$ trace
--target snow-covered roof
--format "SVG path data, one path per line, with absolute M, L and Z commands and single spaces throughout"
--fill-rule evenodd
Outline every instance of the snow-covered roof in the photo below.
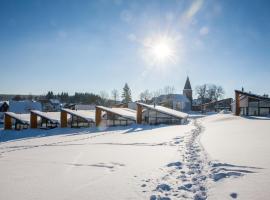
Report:
M 247 93 L 249 92 L 239 91 L 241 90 L 236 90 L 234 91 L 242 95 L 252 97 L 256 99 L 266 101 L 270 101 L 270 98 L 267 96 L 263 96 L 251 93 L 252 92 Z
M 112 108 L 101 106 L 96 106 L 99 108 L 103 110 L 104 111 L 112 113 L 127 119 L 131 120 L 136 121 L 136 111 L 128 108 Z
M 9 104 L 9 110 L 10 112 L 19 113 L 30 113 L 30 110 L 40 110 L 41 112 L 42 108 L 41 103 L 39 102 L 34 101 L 30 100 L 25 100 L 23 101 L 10 101 Z
M 50 99 L 50 101 L 49 99 L 50 103 L 55 104 L 60 104 L 60 101 L 57 99 Z
M 43 112 L 36 110 L 31 110 L 31 112 L 35 113 L 37 115 L 50 121 L 53 123 L 60 123 L 60 112 Z
M 150 105 L 138 102 L 137 103 L 137 104 L 142 105 L 142 106 L 152 110 L 154 110 L 161 113 L 172 116 L 177 118 L 184 119 L 182 118 L 187 118 L 189 114 L 182 112 L 172 109 L 162 106 L 157 105 L 153 106 L 155 105 Z
M 19 114 L 11 112 L 5 112 L 6 115 L 8 115 L 13 118 L 19 121 L 24 124 L 28 124 L 29 126 L 30 122 L 30 114 Z
M 62 111 L 64 111 L 72 115 L 74 115 L 78 117 L 80 117 L 84 119 L 89 122 L 95 122 L 95 110 L 73 110 L 65 108 L 66 109 L 62 109 Z
M 75 106 L 75 110 L 95 110 L 95 105 L 89 104 L 76 104 Z
M 0 101 L 0 108 L 4 103 L 8 103 L 6 104 L 9 105 L 9 101 Z

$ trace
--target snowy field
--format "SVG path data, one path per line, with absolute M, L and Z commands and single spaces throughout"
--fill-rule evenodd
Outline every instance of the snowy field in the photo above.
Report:
M 270 183 L 270 118 L 258 117 L 257 118 L 253 117 L 246 118 L 229 115 L 214 115 L 203 119 L 203 126 L 205 127 L 205 131 L 202 135 L 201 140 L 203 146 L 208 154 L 208 160 L 216 160 L 219 162 L 229 164 L 221 166 L 216 170 L 220 176 L 225 175 L 232 178 L 218 181 L 210 185 L 208 193 L 209 199 L 230 199 L 229 193 L 230 194 L 237 197 L 237 199 L 269 199 L 270 193 L 269 187 Z
M 86 129 L 68 129 L 8 131 L 0 130 L 0 199 L 94 199 L 98 200 L 109 199 L 115 200 L 124 199 L 161 199 L 165 200 L 174 199 L 194 199 L 199 200 L 206 199 L 263 199 L 270 195 L 269 189 L 270 181 L 270 151 L 269 140 L 270 120 L 263 118 L 258 119 L 237 117 L 230 114 L 219 114 L 192 120 L 186 125 L 166 126 L 143 126 L 113 127 L 106 130 L 99 130 L 94 128 Z

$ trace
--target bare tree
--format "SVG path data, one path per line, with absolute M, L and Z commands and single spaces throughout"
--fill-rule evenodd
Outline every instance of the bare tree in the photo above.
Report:
M 152 94 L 148 91 L 150 90 L 145 90 L 145 91 L 140 93 L 140 100 L 146 102 L 146 103 L 152 98 Z
M 116 104 L 116 103 L 119 98 L 119 93 L 117 89 L 113 89 L 111 92 L 112 99 L 114 100 L 114 104 Z
M 202 84 L 204 85 L 197 86 L 196 89 L 195 89 L 199 99 L 201 99 L 202 103 L 201 101 L 202 104 L 206 103 L 210 101 L 216 101 L 220 99 L 224 94 L 224 89 L 220 86 L 218 86 L 214 84 Z
M 211 102 L 212 101 L 216 101 L 220 99 L 224 94 L 224 89 L 220 86 L 214 85 L 216 84 L 210 84 L 212 85 L 208 85 L 207 94 L 207 95 Z
M 173 94 L 175 90 L 176 89 L 172 86 L 165 86 L 164 89 L 164 94 L 166 95 L 167 105 L 169 107 L 173 108 Z
M 169 95 L 174 93 L 175 89 L 173 86 L 165 86 L 163 90 L 163 91 L 165 95 Z
M 198 98 L 202 100 L 201 101 L 202 104 L 205 103 L 205 100 L 207 96 L 207 86 L 206 84 L 202 84 L 204 85 L 197 86 L 195 90 L 197 95 L 198 95 Z
M 157 98 L 162 94 L 162 90 L 160 89 L 158 90 L 157 90 L 153 92 L 152 91 L 152 96 L 155 104 L 156 102 L 157 104 Z
M 109 94 L 105 91 L 100 91 L 99 95 L 101 99 L 101 105 L 107 105 L 108 103 L 109 98 Z

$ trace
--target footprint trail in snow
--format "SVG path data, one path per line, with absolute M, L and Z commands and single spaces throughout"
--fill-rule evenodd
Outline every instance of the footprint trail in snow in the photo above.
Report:
M 204 130 L 203 126 L 199 122 L 198 120 L 194 120 L 193 123 L 195 128 L 182 137 L 176 137 L 170 144 L 178 145 L 179 160 L 168 164 L 163 168 L 164 176 L 157 180 L 150 180 L 152 179 L 145 180 L 141 187 L 145 189 L 150 181 L 152 184 L 154 181 L 155 188 L 151 188 L 152 192 L 151 193 L 150 200 L 161 200 L 184 199 L 205 200 L 207 197 L 208 186 L 210 182 L 217 182 L 223 180 L 224 178 L 239 177 L 249 173 L 255 173 L 253 170 L 258 168 L 242 166 L 237 166 L 225 163 L 220 163 L 212 161 L 209 161 L 207 155 L 199 141 L 200 135 Z M 237 198 L 237 194 L 233 192 L 230 196 L 233 198 Z

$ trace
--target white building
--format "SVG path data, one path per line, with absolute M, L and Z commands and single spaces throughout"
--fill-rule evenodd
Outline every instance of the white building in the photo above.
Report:
M 189 78 L 188 76 L 183 90 L 183 94 L 173 94 L 161 95 L 158 97 L 154 99 L 154 103 L 167 107 L 171 108 L 175 110 L 187 112 L 191 111 L 193 98 L 192 97 L 192 90 Z

